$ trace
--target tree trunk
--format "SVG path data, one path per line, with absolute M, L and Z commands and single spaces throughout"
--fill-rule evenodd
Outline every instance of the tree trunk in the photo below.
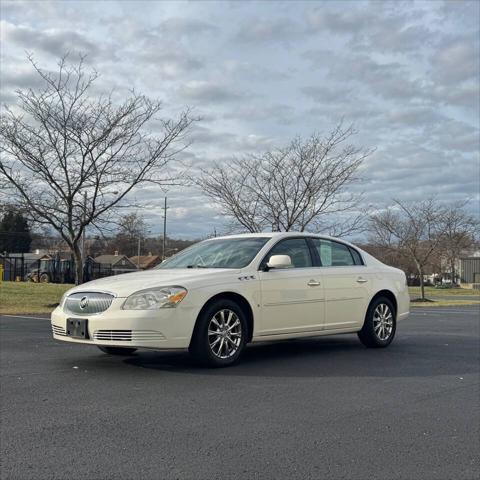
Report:
M 423 302 L 425 299 L 425 293 L 424 282 L 423 269 L 421 268 L 419 268 L 420 280 L 421 294 L 421 298 Z
M 83 264 L 82 253 L 79 246 L 78 242 L 73 245 L 72 249 L 74 258 L 75 266 L 75 284 L 78 285 L 82 283 L 83 283 Z
M 452 286 L 456 285 L 455 264 L 455 259 L 452 258 L 451 263 L 451 284 Z

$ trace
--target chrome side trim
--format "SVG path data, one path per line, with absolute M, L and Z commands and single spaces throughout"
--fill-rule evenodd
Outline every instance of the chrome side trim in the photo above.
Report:
M 326 301 L 323 299 L 312 299 L 310 300 L 296 300 L 279 302 L 269 303 L 265 303 L 264 306 L 267 307 L 273 306 L 290 305 L 298 304 L 311 303 L 322 303 Z

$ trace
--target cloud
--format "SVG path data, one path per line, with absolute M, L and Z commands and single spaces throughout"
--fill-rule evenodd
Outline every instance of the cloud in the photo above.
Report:
M 203 104 L 208 103 L 226 103 L 239 101 L 245 98 L 246 94 L 237 90 L 231 86 L 223 84 L 216 84 L 212 82 L 202 81 L 198 81 L 194 80 L 186 83 L 177 88 L 177 92 L 179 96 L 187 101 Z
M 199 70 L 204 66 L 203 62 L 198 58 L 191 56 L 184 52 L 178 51 L 167 51 L 160 49 L 152 49 L 139 52 L 137 57 L 139 61 L 147 65 L 147 68 L 153 70 L 161 76 L 174 79 L 183 74 Z
M 374 10 L 364 9 L 346 8 L 342 11 L 329 11 L 323 7 L 309 10 L 306 14 L 306 22 L 309 28 L 314 31 L 327 30 L 342 34 L 351 35 L 364 30 L 373 26 L 375 22 L 378 18 Z
M 206 127 L 198 124 L 192 129 L 190 138 L 195 146 L 209 146 L 212 152 L 217 152 L 211 157 L 217 161 L 219 156 L 227 158 L 248 153 L 263 151 L 272 147 L 272 138 L 254 133 L 239 134 Z M 209 166 L 207 161 L 205 166 Z
M 55 71 L 57 59 L 67 51 L 87 53 L 89 64 L 101 74 L 93 92 L 97 94 L 115 90 L 114 98 L 123 99 L 132 89 L 163 100 L 162 117 L 175 116 L 186 104 L 204 119 L 192 128 L 190 148 L 182 153 L 182 159 L 192 167 L 192 175 L 216 161 L 227 163 L 232 157 L 283 146 L 295 135 L 307 136 L 314 131 L 327 133 L 340 119 L 354 123 L 360 134 L 351 140 L 358 145 L 378 148 L 362 168 L 363 183 L 356 188 L 367 192 L 366 203 L 388 204 L 392 198 L 417 199 L 436 194 L 446 201 L 478 195 L 478 172 L 480 83 L 479 2 L 381 2 L 351 1 L 314 3 L 307 1 L 285 2 L 186 2 L 93 2 L 87 10 L 84 2 L 2 2 L 1 42 L 1 101 L 13 105 L 15 88 L 37 88 L 40 81 L 25 59 L 25 50 L 33 51 L 40 67 Z M 167 191 L 172 208 L 169 226 L 171 234 L 194 238 L 221 230 L 226 221 L 196 188 L 176 187 Z M 163 192 L 145 187 L 134 194 L 148 206 L 148 219 L 154 229 L 161 223 Z M 152 122 L 153 134 L 159 125 Z
M 477 116 L 480 102 L 480 86 L 479 85 L 478 78 L 471 81 L 460 85 L 454 85 L 450 87 L 436 87 L 435 92 L 436 100 L 440 103 L 442 103 L 448 106 L 461 107 L 474 111 L 472 112 Z
M 302 93 L 316 102 L 324 104 L 327 103 L 343 104 L 351 100 L 352 94 L 352 89 L 346 89 L 331 87 L 323 86 L 307 86 L 301 88 Z
M 2 21 L 1 27 L 4 33 L 4 41 L 13 43 L 24 49 L 29 50 L 39 49 L 54 56 L 59 57 L 63 56 L 66 52 L 71 51 L 88 52 L 90 57 L 96 56 L 100 50 L 97 45 L 78 32 L 69 31 L 59 28 L 48 29 L 43 31 L 24 26 L 16 26 Z
M 273 18 L 270 16 L 262 18 L 249 18 L 240 25 L 234 38 L 238 42 L 253 44 L 274 42 L 287 43 L 291 40 L 302 35 L 302 30 L 300 25 L 288 18 Z
M 336 53 L 332 50 L 324 49 L 317 49 L 313 50 L 309 50 L 302 53 L 301 57 L 309 61 L 313 67 L 318 68 L 327 67 L 335 57 Z
M 328 76 L 333 83 L 336 80 L 340 82 L 348 80 L 354 81 L 364 89 L 381 96 L 387 100 L 395 99 L 405 101 L 412 100 L 421 97 L 429 102 L 430 96 L 428 89 L 424 84 L 425 80 L 421 76 L 413 77 L 411 72 L 402 63 L 395 61 L 379 61 L 365 54 L 348 54 L 343 58 L 335 57 L 330 67 Z
M 424 126 L 429 126 L 441 124 L 448 118 L 441 114 L 435 108 L 419 105 L 421 106 L 413 106 L 397 109 L 386 113 L 387 117 L 387 124 L 399 128 L 409 128 L 418 129 Z
M 196 36 L 208 33 L 215 34 L 219 29 L 217 26 L 209 22 L 197 19 L 181 17 L 170 17 L 160 23 L 160 24 L 156 30 L 162 34 L 168 34 L 176 37 L 181 36 Z
M 242 119 L 246 122 L 263 121 L 272 122 L 284 125 L 291 125 L 295 122 L 296 111 L 294 107 L 284 104 L 278 104 L 268 105 L 262 105 L 260 109 L 254 106 L 248 105 L 242 105 L 233 111 L 228 111 L 221 117 L 229 120 Z
M 18 59 L 4 58 L 2 64 L 5 71 L 1 74 L 2 93 L 9 91 L 12 93 L 17 90 L 23 90 L 31 88 L 40 88 L 44 85 L 44 81 L 35 71 L 30 64 L 25 63 L 21 64 L 18 63 Z
M 454 86 L 462 82 L 478 79 L 479 67 L 480 60 L 478 56 L 479 48 L 479 41 L 478 36 L 471 35 L 453 39 L 443 42 L 439 48 L 434 50 L 431 58 L 431 62 L 433 70 L 433 77 L 436 82 L 446 86 Z

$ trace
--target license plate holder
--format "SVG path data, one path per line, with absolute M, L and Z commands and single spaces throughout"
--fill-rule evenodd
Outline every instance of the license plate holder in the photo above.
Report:
M 89 339 L 88 332 L 88 319 L 67 319 L 66 331 L 66 335 L 73 338 L 82 339 Z

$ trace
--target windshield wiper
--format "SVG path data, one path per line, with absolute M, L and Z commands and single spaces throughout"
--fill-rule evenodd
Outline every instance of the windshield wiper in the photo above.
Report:
M 217 268 L 212 266 L 198 265 L 187 265 L 186 269 L 187 268 L 193 268 L 191 269 L 196 268 Z

